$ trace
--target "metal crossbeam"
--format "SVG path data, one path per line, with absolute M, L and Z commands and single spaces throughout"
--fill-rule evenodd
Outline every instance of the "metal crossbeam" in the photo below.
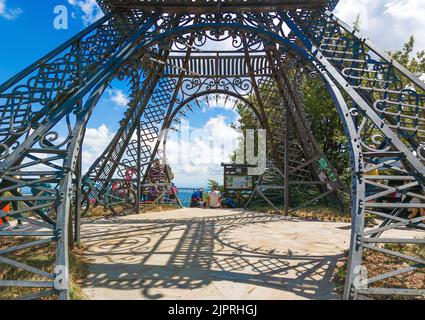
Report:
M 186 71 L 186 78 L 193 77 L 213 77 L 219 73 L 222 77 L 232 78 L 237 77 L 250 77 L 250 69 L 245 62 L 247 57 L 239 55 L 232 55 L 232 56 L 220 54 L 213 56 L 209 56 L 197 54 L 191 56 L 187 65 L 187 69 L 182 68 L 185 62 L 185 56 L 171 56 L 163 62 L 165 66 L 164 76 L 171 77 L 179 77 L 182 71 Z M 273 73 L 265 55 L 249 56 L 249 62 L 252 67 L 252 70 L 256 76 L 269 76 Z
M 97 0 L 102 7 L 106 11 L 118 12 L 124 10 L 144 10 L 148 11 L 155 10 L 166 12 L 179 13 L 200 13 L 226 11 L 226 10 L 235 11 L 262 12 L 268 12 L 276 10 L 300 8 L 314 8 L 329 3 L 325 0 L 128 0 L 124 1 L 120 0 Z

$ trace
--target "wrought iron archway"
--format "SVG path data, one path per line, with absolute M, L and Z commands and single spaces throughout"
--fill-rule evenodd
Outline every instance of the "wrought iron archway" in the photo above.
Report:
M 199 90 L 217 87 L 224 91 L 241 90 L 255 97 L 261 116 L 268 118 L 260 106 L 271 102 L 280 108 L 284 128 L 282 155 L 284 172 L 289 173 L 290 151 L 290 132 L 295 132 L 305 139 L 298 142 L 304 153 L 314 158 L 321 154 L 309 127 L 301 96 L 296 84 L 301 71 L 314 70 L 322 77 L 335 101 L 350 142 L 353 174 L 352 199 L 353 223 L 349 266 L 344 298 L 379 295 L 425 295 L 423 285 L 413 289 L 383 288 L 380 281 L 422 270 L 425 263 L 424 258 L 403 253 L 401 247 L 411 244 L 424 245 L 423 238 L 399 238 L 388 231 L 407 227 L 421 231 L 424 227 L 424 217 L 406 218 L 403 214 L 407 209 L 425 210 L 423 190 L 425 169 L 424 113 L 425 84 L 350 27 L 335 17 L 332 11 L 338 1 L 311 0 L 304 1 L 190 1 L 190 6 L 184 1 L 132 1 L 98 0 L 105 13 L 103 18 L 55 50 L 0 86 L 0 140 L 2 150 L 0 168 L 1 218 L 17 218 L 31 228 L 1 231 L 0 263 L 29 272 L 45 280 L 0 280 L 0 286 L 17 286 L 43 289 L 28 298 L 57 294 L 63 299 L 69 298 L 68 269 L 68 243 L 72 216 L 71 211 L 75 209 L 75 227 L 79 227 L 80 194 L 82 187 L 81 162 L 81 147 L 86 126 L 93 110 L 109 83 L 115 78 L 129 79 L 131 86 L 131 100 L 119 131 L 105 152 L 94 164 L 86 176 L 94 182 L 93 192 L 100 193 L 107 189 L 116 171 L 123 176 L 128 168 L 137 168 L 137 181 L 141 181 L 147 173 L 157 150 L 150 148 L 149 143 L 161 140 L 161 129 L 179 101 Z M 361 282 L 363 254 L 365 249 L 408 261 L 410 266 L 373 276 Z M 55 271 L 41 270 L 19 261 L 19 250 L 56 243 Z M 211 65 L 211 52 L 202 52 L 201 48 L 208 41 L 222 41 L 232 39 L 232 50 L 238 55 L 229 58 L 219 54 Z M 365 214 L 376 216 L 383 222 L 377 227 L 366 229 Z M 17 246 L 8 244 L 10 237 L 25 237 L 26 242 Z M 391 203 L 381 200 L 394 192 L 403 195 Z M 287 174 L 284 181 L 285 199 L 290 186 Z M 187 92 L 182 89 L 187 78 L 192 84 Z M 64 127 L 66 134 L 62 139 L 55 130 Z M 7 203 L 15 204 L 10 212 L 3 210 Z M 200 52 L 202 56 L 193 58 L 193 52 Z M 21 192 L 25 188 L 32 188 L 31 193 Z M 398 245 L 389 248 L 385 244 Z

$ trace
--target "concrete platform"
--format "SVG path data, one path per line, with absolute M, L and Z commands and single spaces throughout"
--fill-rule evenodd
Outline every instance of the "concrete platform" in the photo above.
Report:
M 87 256 L 90 260 L 90 274 L 84 286 L 84 293 L 91 299 L 255 299 L 339 299 L 331 280 L 333 271 L 344 250 L 349 249 L 350 225 L 343 223 L 309 222 L 293 220 L 262 214 L 244 213 L 228 210 L 183 209 L 173 211 L 99 220 L 85 221 L 83 227 L 83 241 L 88 247 Z

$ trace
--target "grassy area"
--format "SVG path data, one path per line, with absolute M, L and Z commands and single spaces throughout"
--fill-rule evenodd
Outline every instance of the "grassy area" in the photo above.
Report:
M 347 212 L 343 214 L 341 211 L 334 208 L 324 207 L 310 207 L 308 208 L 302 209 L 295 211 L 290 212 L 289 214 L 291 217 L 295 217 L 307 220 L 317 221 L 336 222 L 342 222 L 351 223 L 351 214 Z M 281 212 L 277 213 L 275 209 L 265 206 L 256 206 L 258 207 L 249 208 L 249 210 L 257 212 L 263 212 L 271 214 L 279 214 L 284 215 L 284 208 L 279 208 Z
M 368 271 L 368 276 L 372 277 L 399 269 L 407 267 L 413 263 L 407 260 L 391 256 L 370 250 L 365 250 L 364 255 L 364 264 Z M 338 210 L 332 208 L 320 207 L 312 207 L 289 213 L 290 216 L 312 221 L 341 222 L 351 223 L 351 213 L 342 213 Z M 382 287 L 411 289 L 420 287 L 425 289 L 425 268 L 418 271 L 409 273 L 395 277 L 390 278 L 372 285 Z M 385 244 L 384 248 L 393 251 L 425 259 L 425 247 L 420 245 L 399 245 Z M 337 267 L 334 274 L 334 281 L 340 293 L 342 293 L 345 284 L 348 256 L 348 249 L 345 253 L 345 259 L 342 260 Z M 277 214 L 275 210 L 265 207 L 258 207 L 253 209 L 254 211 L 265 212 L 272 214 Z M 374 299 L 380 299 L 384 300 L 393 299 L 405 298 L 407 297 L 385 296 L 373 296 Z M 377 225 L 372 216 L 367 215 L 365 219 L 367 225 Z M 283 214 L 283 209 L 282 211 L 278 214 Z
M 398 269 L 407 267 L 413 264 L 411 261 L 387 255 L 371 250 L 365 250 L 364 255 L 364 265 L 368 271 L 368 277 L 373 277 L 377 275 L 382 274 Z M 417 271 L 394 277 L 372 284 L 371 287 L 375 286 L 393 288 L 403 288 L 407 289 L 418 288 L 425 288 L 425 270 L 423 268 Z M 425 259 L 425 247 L 420 245 L 399 245 L 387 244 L 383 248 L 390 250 Z M 345 284 L 348 256 L 348 252 L 347 250 L 345 260 L 340 263 L 335 270 L 334 281 L 339 291 L 342 292 Z M 383 300 L 408 299 L 413 299 L 412 297 L 386 296 L 374 296 L 371 298 Z M 425 300 L 425 297 L 420 297 L 416 299 Z
M 290 213 L 291 216 L 308 220 L 315 220 L 327 222 L 342 222 L 351 223 L 351 214 L 346 212 L 344 213 L 339 210 L 333 208 L 319 207 L 313 207 L 311 208 L 301 209 Z
M 22 250 L 17 253 L 5 256 L 10 259 L 24 263 L 46 272 L 53 273 L 55 257 L 55 243 L 51 244 Z M 76 246 L 70 253 L 69 262 L 70 260 L 70 283 L 71 287 L 70 294 L 72 300 L 84 300 L 85 297 L 82 291 L 81 285 L 88 273 L 88 265 L 84 258 L 84 246 Z M 46 279 L 20 269 L 14 268 L 3 264 L 0 273 L 0 280 L 12 280 L 45 281 Z M 13 299 L 39 292 L 41 289 L 23 288 L 16 288 L 0 287 L 0 300 L 6 300 Z M 19 237 L 19 238 L 2 239 L 1 247 L 11 247 L 34 241 L 36 239 Z M 142 207 L 140 213 L 157 212 L 176 209 L 176 207 L 171 205 L 151 205 Z M 111 212 L 105 212 L 103 207 L 98 207 L 91 210 L 90 217 L 101 217 L 113 215 Z
M 343 212 L 339 209 L 329 207 L 317 206 L 314 206 L 306 208 L 300 209 L 296 211 L 289 212 L 289 216 L 302 219 L 309 221 L 336 222 L 351 223 L 352 219 L 351 216 L 351 212 Z M 280 211 L 278 214 L 273 208 L 262 206 L 256 207 L 250 208 L 248 209 L 252 211 L 273 214 L 277 214 L 284 215 L 284 209 L 279 207 Z M 367 226 L 376 226 L 377 222 L 373 218 L 371 215 L 365 215 L 365 222 Z
M 168 204 L 170 205 L 164 204 L 150 204 L 152 205 L 147 205 L 141 206 L 140 214 L 146 213 L 157 212 L 173 210 L 177 209 L 177 205 Z M 93 208 L 91 208 L 87 216 L 89 218 L 97 218 L 102 217 L 113 216 L 113 213 L 109 211 L 105 212 L 104 207 L 100 206 Z
M 176 210 L 178 207 L 176 205 L 168 204 L 170 205 L 164 204 L 153 204 L 155 205 L 150 205 L 142 206 L 140 212 L 141 213 L 147 213 L 158 212 Z
M 55 244 L 51 243 L 50 245 L 22 250 L 17 253 L 9 255 L 6 257 L 32 266 L 47 272 L 53 273 L 55 257 Z M 83 257 L 84 248 L 78 245 L 70 254 L 70 282 L 71 288 L 70 292 L 72 300 L 82 300 L 85 298 L 80 285 L 87 275 L 88 270 L 87 265 Z M 33 281 L 45 279 L 23 270 L 14 268 L 10 266 L 2 265 L 0 272 L 0 279 L 5 280 L 16 280 L 16 279 Z M 40 289 L 24 288 L 0 288 L 0 300 L 6 300 L 15 299 L 19 297 L 39 292 Z M 17 238 L 3 244 L 8 247 L 33 241 L 35 239 L 23 238 Z

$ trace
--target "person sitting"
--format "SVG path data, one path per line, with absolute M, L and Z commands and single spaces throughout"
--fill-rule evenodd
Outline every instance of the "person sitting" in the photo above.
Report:
M 148 189 L 147 198 L 147 203 L 152 203 L 156 201 L 159 195 L 158 192 L 157 188 L 156 188 L 152 186 Z
M 152 183 L 160 183 L 163 178 L 165 172 L 164 171 L 165 168 L 164 167 L 160 159 L 156 159 L 152 165 L 152 166 L 150 169 L 148 176 L 148 181 L 150 181 Z
M 425 208 L 420 208 L 419 206 L 415 208 L 411 208 L 410 215 L 409 213 L 408 219 L 413 219 L 421 217 L 425 217 Z M 425 194 L 425 187 L 418 186 L 412 191 L 418 194 Z M 416 197 L 414 197 L 409 203 L 421 205 L 423 204 L 423 202 L 420 198 Z
M 223 195 L 222 198 L 223 207 L 233 209 L 237 208 L 237 203 L 230 197 Z
M 193 208 L 198 208 L 202 206 L 203 195 L 204 189 L 202 188 L 199 189 L 193 192 L 191 199 L 191 202 L 190 207 Z
M 214 186 L 212 191 L 209 194 L 208 200 L 207 203 L 207 208 L 215 209 L 220 208 L 222 208 L 222 203 L 221 194 L 219 190 L 218 186 Z
M 174 183 L 172 183 L 170 188 L 169 189 L 167 193 L 166 202 L 169 203 L 176 202 L 178 193 L 178 189 Z
M 177 187 L 173 182 L 171 185 L 170 192 L 174 199 L 177 197 L 179 191 Z
M 0 202 L 0 209 L 1 209 L 0 213 L 6 214 L 7 215 L 0 219 L 0 229 L 5 230 L 11 227 L 8 215 L 19 210 L 17 201 L 12 201 L 10 202 Z M 16 219 L 17 223 L 14 229 L 19 229 L 23 228 L 22 218 L 21 214 L 17 214 L 13 214 L 13 218 Z M 11 182 L 3 180 L 0 187 L 6 188 L 11 186 Z M 15 195 L 11 192 L 7 191 L 0 196 L 5 197 L 12 197 Z M 21 179 L 20 175 L 12 177 L 17 180 Z M 19 187 L 16 192 L 20 193 Z
M 366 196 L 369 197 L 374 195 L 377 193 L 378 193 L 379 188 L 377 186 L 370 184 L 366 184 Z M 371 169 L 373 170 L 366 171 L 365 175 L 370 176 L 379 176 L 380 174 L 379 170 L 377 169 Z M 379 180 L 374 180 L 373 182 L 377 183 L 381 182 Z M 372 201 L 375 202 L 377 201 Z
M 1 213 L 7 216 L 1 217 L 0 218 L 0 230 L 5 230 L 11 227 L 11 224 L 10 224 L 8 215 L 18 210 L 18 205 L 16 201 L 11 201 L 13 202 L 1 202 L 0 205 Z M 21 229 L 23 226 L 21 215 L 16 215 L 15 213 L 14 218 L 15 218 L 17 222 L 15 229 Z M 13 196 L 11 192 L 7 192 L 2 195 L 4 197 L 9 197 Z
M 7 216 L 3 217 L 0 217 L 0 230 L 5 230 L 9 228 L 10 228 L 10 224 L 8 220 Z M 6 214 L 10 213 L 11 206 L 9 205 L 11 204 L 5 204 L 1 210 L 0 212 L 4 214 Z

